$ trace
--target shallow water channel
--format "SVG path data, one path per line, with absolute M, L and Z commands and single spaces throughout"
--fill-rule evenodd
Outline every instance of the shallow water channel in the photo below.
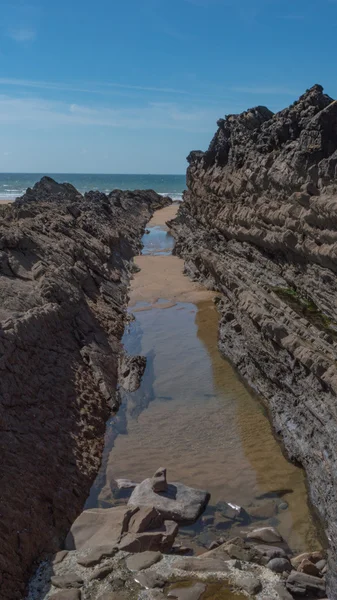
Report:
M 212 540 L 235 535 L 244 529 L 271 524 L 277 527 L 295 553 L 319 547 L 317 533 L 308 506 L 304 472 L 286 460 L 275 438 L 261 401 L 248 390 L 229 363 L 219 353 L 217 347 L 218 315 L 210 293 L 183 276 L 183 261 L 170 255 L 173 242 L 164 225 L 159 225 L 158 218 L 144 237 L 143 255 L 135 261 L 142 270 L 134 276 L 129 311 L 134 317 L 124 334 L 123 343 L 129 354 L 144 354 L 147 358 L 147 366 L 140 389 L 133 393 L 122 393 L 122 405 L 119 412 L 107 423 L 106 444 L 102 466 L 87 503 L 87 508 L 97 506 L 107 507 L 126 500 L 116 487 L 116 478 L 127 478 L 137 482 L 152 475 L 159 466 L 166 466 L 169 481 L 177 481 L 207 490 L 211 493 L 210 505 L 205 514 L 210 517 L 207 523 L 200 521 L 194 526 L 181 529 L 179 541 L 200 553 Z M 233 523 L 224 518 L 221 504 L 224 500 L 242 506 L 252 518 Z

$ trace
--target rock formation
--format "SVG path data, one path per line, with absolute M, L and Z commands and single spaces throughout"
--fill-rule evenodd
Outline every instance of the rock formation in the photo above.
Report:
M 169 223 L 176 242 L 176 253 L 184 258 L 186 272 L 193 278 L 220 292 L 218 303 L 220 315 L 219 348 L 230 359 L 245 379 L 266 401 L 276 433 L 282 436 L 289 458 L 303 465 L 308 475 L 311 498 L 324 523 L 330 546 L 330 597 L 337 598 L 337 456 L 336 452 L 337 432 L 336 396 L 337 390 L 337 102 L 325 94 L 321 86 L 315 85 L 290 107 L 276 114 L 261 106 L 218 120 L 218 129 L 207 152 L 193 151 L 188 157 L 187 190 L 177 218 Z
M 98 192 L 90 192 L 82 196 L 69 184 L 58 184 L 50 178 L 44 178 L 11 206 L 2 209 L 0 227 L 0 479 L 0 523 L 1 537 L 0 560 L 0 596 L 2 600 L 22 599 L 25 583 L 33 562 L 44 552 L 55 550 L 82 508 L 100 463 L 106 421 L 111 411 L 119 405 L 116 389 L 120 344 L 124 326 L 131 258 L 140 250 L 140 240 L 146 224 L 155 210 L 169 204 L 170 200 L 150 191 L 123 192 L 115 190 L 107 196 Z

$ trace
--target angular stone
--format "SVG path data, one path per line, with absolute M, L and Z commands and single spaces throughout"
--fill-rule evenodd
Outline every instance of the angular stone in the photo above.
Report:
M 320 569 L 312 562 L 308 559 L 303 559 L 299 566 L 298 567 L 298 572 L 301 572 L 310 575 L 318 577 L 320 574 Z
M 81 593 L 79 589 L 72 589 L 68 590 L 63 590 L 54 594 L 50 596 L 50 600 L 81 600 Z
M 54 556 L 52 560 L 53 565 L 56 565 L 61 563 L 64 559 L 67 556 L 68 552 L 67 550 L 63 550 L 58 552 L 54 555 Z
M 274 589 L 278 596 L 278 600 L 293 600 L 293 597 L 288 591 L 283 583 L 277 583 L 274 585 Z
M 170 519 L 180 523 L 186 524 L 195 522 L 207 505 L 210 497 L 209 493 L 204 491 L 188 487 L 180 483 L 173 483 L 168 485 L 168 491 L 158 494 L 152 490 L 152 479 L 146 479 L 135 488 L 128 502 L 128 506 L 141 506 L 154 507 L 162 514 L 165 519 Z
M 131 481 L 132 480 L 124 479 L 116 479 L 115 481 L 116 485 L 119 490 L 130 489 L 130 490 L 135 488 L 135 487 L 139 484 Z
M 168 486 L 166 474 L 166 469 L 161 467 L 156 472 L 152 478 L 152 490 L 156 493 L 167 492 L 168 490 Z
M 162 516 L 154 507 L 141 507 L 131 518 L 128 525 L 128 532 L 133 533 L 141 533 L 161 526 L 164 520 Z
M 140 584 L 143 587 L 147 589 L 156 588 L 163 588 L 165 584 L 165 579 L 160 575 L 155 572 L 149 571 L 145 573 L 141 572 L 136 574 L 134 578 L 136 582 Z
M 249 573 L 244 573 L 244 572 L 237 577 L 235 582 L 237 586 L 246 592 L 251 596 L 257 594 L 262 588 L 261 581 L 253 575 Z
M 125 506 L 106 509 L 90 509 L 81 513 L 72 526 L 66 538 L 65 546 L 67 550 L 78 550 L 106 546 L 112 546 L 118 542 L 122 533 L 126 528 L 126 523 L 131 513 Z
M 272 559 L 268 562 L 266 566 L 271 570 L 276 573 L 291 572 L 292 568 L 290 561 L 286 558 L 277 557 Z
M 222 516 L 231 520 L 249 520 L 249 516 L 247 512 L 241 507 L 233 503 L 229 503 L 222 501 L 217 503 L 216 510 L 222 514 Z
M 67 573 L 67 574 L 56 576 L 56 575 L 51 577 L 51 582 L 53 586 L 59 588 L 63 589 L 70 588 L 80 588 L 83 584 L 83 580 L 80 576 L 75 573 Z
M 140 571 L 148 568 L 162 559 L 162 554 L 159 552 L 149 551 L 146 551 L 133 555 L 127 558 L 126 563 L 129 570 L 134 571 Z
M 105 565 L 98 569 L 90 576 L 89 581 L 96 580 L 100 580 L 104 579 L 109 575 L 110 575 L 114 568 L 113 565 Z
M 154 530 L 137 534 L 133 533 L 128 533 L 123 536 L 118 546 L 119 550 L 131 552 L 143 552 L 148 550 L 157 551 L 167 551 L 171 549 L 178 531 L 178 526 L 175 522 L 169 521 L 165 521 L 163 526 L 159 529 Z
M 284 541 L 282 537 L 276 529 L 272 527 L 263 527 L 255 530 L 247 534 L 247 539 L 258 540 L 268 543 L 275 543 Z
M 320 578 L 295 571 L 292 571 L 289 576 L 286 583 L 287 588 L 290 592 L 295 593 L 299 593 L 299 590 L 303 590 L 307 593 L 313 593 L 321 597 L 325 596 L 325 590 L 326 588 L 324 580 Z
M 286 553 L 284 549 L 276 546 L 272 546 L 261 544 L 254 544 L 254 548 L 264 556 L 265 556 L 270 560 L 274 558 L 284 558 L 286 557 Z
M 325 568 L 327 563 L 325 559 L 321 559 L 323 560 L 318 561 L 315 566 L 316 566 L 318 570 L 319 568 L 319 571 L 321 571 Z
M 77 560 L 78 564 L 85 567 L 90 567 L 94 566 L 99 563 L 100 563 L 103 558 L 110 557 L 114 556 L 119 549 L 115 546 L 100 546 L 102 547 L 97 547 L 90 551 L 84 556 L 80 556 Z
M 200 582 L 196 582 L 198 583 L 193 584 L 189 587 L 174 587 L 168 592 L 167 597 L 172 599 L 183 600 L 199 600 L 204 592 L 206 591 L 206 585 Z

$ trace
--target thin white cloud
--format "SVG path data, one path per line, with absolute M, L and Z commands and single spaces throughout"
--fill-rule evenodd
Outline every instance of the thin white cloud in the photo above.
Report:
M 63 125 L 72 126 L 101 126 L 113 128 L 142 129 L 176 129 L 193 132 L 212 132 L 219 110 L 211 110 L 207 109 L 201 110 L 193 108 L 187 111 L 175 103 L 156 103 L 134 108 L 114 108 L 106 107 L 94 108 L 90 106 L 49 101 L 38 98 L 16 98 L 2 95 L 0 99 L 0 125 L 23 125 L 27 127 L 40 128 L 51 128 Z
M 234 92 L 244 93 L 248 94 L 269 95 L 285 95 L 296 96 L 297 92 L 289 88 L 284 87 L 262 86 L 234 86 L 229 89 Z
M 10 30 L 8 33 L 8 36 L 15 41 L 20 43 L 32 41 L 36 38 L 36 31 L 31 28 L 21 27 L 19 28 Z
M 21 79 L 5 78 L 0 78 L 0 85 L 4 85 L 20 87 L 36 88 L 50 90 L 68 91 L 94 93 L 101 94 L 108 93 L 109 88 L 124 89 L 145 92 L 153 92 L 192 96 L 195 94 L 187 90 L 166 87 L 142 86 L 127 84 L 123 84 L 112 82 L 106 82 L 102 83 L 98 82 L 87 82 L 75 84 L 75 85 L 62 82 L 54 82 L 30 80 Z

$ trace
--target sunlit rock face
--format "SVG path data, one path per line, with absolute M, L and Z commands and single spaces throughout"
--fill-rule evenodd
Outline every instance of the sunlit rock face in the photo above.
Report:
M 169 224 L 176 241 L 175 252 L 184 258 L 186 271 L 191 277 L 222 293 L 217 304 L 220 312 L 219 348 L 236 366 L 246 381 L 264 397 L 268 405 L 276 433 L 282 436 L 289 457 L 303 465 L 308 475 L 312 500 L 325 522 L 332 555 L 330 581 L 331 592 L 335 594 L 337 546 L 337 488 L 335 480 L 337 428 L 336 411 L 337 375 L 337 102 L 325 94 L 321 86 L 315 85 L 290 107 L 276 114 L 263 107 L 256 107 L 238 115 L 230 115 L 218 121 L 218 129 L 207 152 L 194 151 L 188 156 L 187 189 L 177 218 Z
M 130 271 L 130 260 L 139 250 L 144 227 L 154 211 L 171 202 L 152 191 L 126 192 L 115 191 L 106 196 L 97 192 L 81 195 L 69 184 L 58 184 L 49 178 L 44 178 L 12 206 L 4 208 L 1 213 L 0 230 L 0 476 L 1 483 L 0 504 L 2 542 L 0 553 L 0 598 L 6 600 L 21 599 L 32 564 L 42 553 L 55 550 L 82 508 L 100 464 L 106 420 L 112 409 L 118 406 L 116 388 L 121 337 L 123 333 Z

